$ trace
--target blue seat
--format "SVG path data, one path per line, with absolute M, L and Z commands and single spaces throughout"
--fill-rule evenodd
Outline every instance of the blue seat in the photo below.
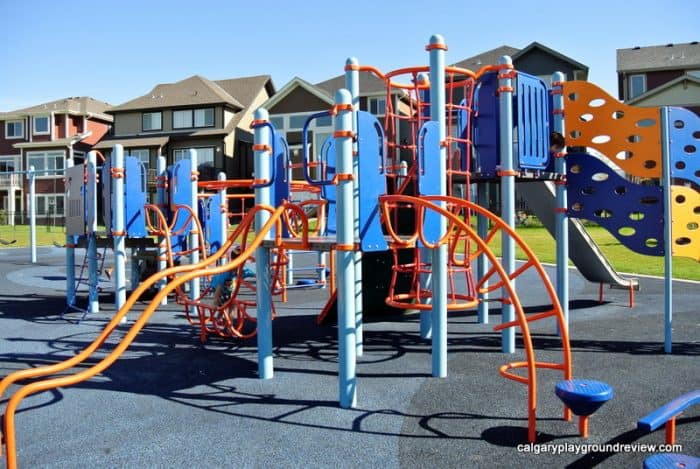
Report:
M 643 469 L 676 469 L 683 468 L 687 469 L 700 467 L 700 458 L 683 454 L 673 453 L 660 453 L 651 456 L 645 459 L 643 465 Z
M 590 380 L 573 379 L 559 382 L 556 386 L 555 393 L 574 414 L 580 416 L 586 416 L 590 415 L 600 408 L 603 404 L 612 398 L 614 394 L 612 387 L 608 384 L 600 381 Z

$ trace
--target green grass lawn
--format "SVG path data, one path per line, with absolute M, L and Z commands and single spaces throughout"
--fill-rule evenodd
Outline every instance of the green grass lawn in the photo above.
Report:
M 606 230 L 598 226 L 588 226 L 587 229 L 618 272 L 663 276 L 663 257 L 647 256 L 634 253 L 623 246 Z M 518 226 L 517 231 L 524 240 L 534 251 L 541 262 L 555 263 L 555 244 L 553 239 L 544 227 L 537 226 Z M 695 280 L 700 281 L 700 264 L 692 259 L 682 258 L 673 258 L 673 276 L 677 278 Z M 29 227 L 25 225 L 18 226 L 0 226 L 0 239 L 8 241 L 17 240 L 12 246 L 19 247 L 27 247 L 29 243 Z M 63 245 L 65 241 L 64 227 L 56 227 L 36 226 L 37 245 L 51 245 L 55 243 Z M 500 256 L 500 240 L 494 240 L 493 247 Z M 517 258 L 523 258 L 522 253 L 517 253 Z

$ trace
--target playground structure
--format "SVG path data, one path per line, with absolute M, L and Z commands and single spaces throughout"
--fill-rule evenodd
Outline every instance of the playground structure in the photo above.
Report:
M 650 254 L 665 254 L 669 279 L 671 253 L 698 258 L 698 192 L 691 187 L 671 186 L 671 177 L 698 184 L 698 164 L 687 156 L 694 152 L 698 118 L 664 108 L 652 117 L 635 117 L 634 111 L 620 104 L 595 106 L 601 95 L 590 84 L 564 83 L 561 74 L 555 74 L 552 91 L 538 78 L 515 71 L 507 58 L 476 72 L 444 66 L 445 43 L 436 35 L 428 46 L 431 67 L 415 67 L 384 74 L 349 58 L 346 68 L 346 90 L 338 91 L 334 108 L 312 116 L 333 115 L 336 131 L 324 150 L 318 178 L 311 178 L 307 148 L 303 162 L 308 183 L 322 188 L 326 219 L 313 230 L 304 206 L 289 201 L 288 158 L 282 138 L 276 134 L 264 109 L 255 114 L 255 203 L 232 233 L 224 235 L 225 221 L 214 228 L 222 198 L 209 202 L 210 214 L 199 217 L 179 205 L 197 206 L 197 191 L 170 191 L 174 213 L 151 226 L 170 265 L 139 284 L 127 301 L 118 300 L 119 310 L 99 338 L 85 351 L 61 364 L 14 373 L 0 382 L 0 394 L 19 379 L 51 375 L 79 364 L 101 345 L 142 294 L 157 284 L 160 289 L 117 348 L 99 363 L 74 375 L 34 382 L 19 389 L 8 402 L 3 426 L 8 466 L 14 468 L 14 414 L 24 396 L 91 378 L 115 361 L 169 293 L 190 282 L 189 306 L 199 306 L 208 277 L 237 269 L 233 299 L 245 282 L 240 269 L 254 254 L 256 270 L 255 298 L 259 377 L 266 379 L 273 376 L 271 321 L 274 312 L 269 292 L 274 291 L 280 249 L 327 250 L 335 260 L 335 296 L 338 308 L 339 400 L 341 407 L 356 406 L 356 356 L 362 353 L 361 253 L 390 251 L 394 262 L 388 302 L 394 306 L 421 310 L 421 333 L 432 340 L 432 375 L 447 376 L 447 311 L 477 309 L 480 321 L 488 322 L 488 301 L 502 304 L 502 322 L 494 328 L 502 332 L 503 352 L 514 353 L 516 326 L 522 333 L 526 359 L 501 366 L 502 376 L 528 385 L 528 439 L 536 440 L 537 369 L 560 370 L 568 387 L 559 394 L 565 404 L 565 418 L 580 414 L 579 432 L 585 437 L 590 410 L 612 396 L 612 390 L 593 393 L 572 376 L 568 325 L 567 216 L 600 219 L 626 246 Z M 513 230 L 515 179 L 551 179 L 556 185 L 557 289 L 552 285 L 537 258 Z M 407 114 L 389 108 L 383 123 L 358 109 L 358 73 L 373 72 L 386 81 L 388 96 L 393 86 L 406 89 Z M 528 323 L 549 318 L 557 323 L 563 358 L 555 364 L 536 360 Z M 128 233 L 129 203 L 115 198 L 111 213 L 117 290 L 124 293 L 123 242 Z M 536 274 L 544 296 L 552 305 L 551 310 L 526 317 L 514 282 L 526 272 Z M 593 147 L 606 154 L 617 150 L 618 168 L 612 169 L 592 155 L 559 155 L 550 160 L 549 135 L 552 129 L 566 135 L 567 143 Z M 472 183 L 476 185 L 477 202 L 483 202 L 479 184 L 497 180 L 501 185 L 502 218 L 497 217 L 470 200 Z M 131 193 L 123 187 L 132 180 L 117 148 L 109 174 L 114 179 L 109 194 Z M 88 252 L 94 252 L 93 196 L 77 197 L 88 216 L 70 236 L 86 225 Z M 624 170 L 636 177 L 659 178 L 665 168 L 662 187 L 635 185 L 617 175 Z M 191 166 L 183 164 L 167 180 L 195 182 L 196 155 Z M 614 136 L 599 133 L 609 114 L 618 124 L 631 123 Z M 70 175 L 91 182 L 91 162 Z M 236 321 L 246 317 L 249 304 L 235 303 Z M 515 269 L 515 247 L 524 250 L 527 260 Z M 409 291 L 398 291 L 397 281 L 400 276 L 410 277 Z M 198 315 L 201 325 L 218 323 L 217 315 Z M 190 256 L 189 263 L 175 266 L 175 252 Z M 666 325 L 667 351 L 670 351 L 670 299 Z M 650 140 L 660 143 L 650 154 L 640 142 Z M 661 231 L 652 231 L 648 220 L 661 220 Z M 225 263 L 235 245 L 241 248 L 240 255 Z M 493 252 L 500 234 L 502 260 Z M 409 85 L 394 81 L 400 75 L 410 76 Z M 409 261 L 400 260 L 402 249 L 411 252 Z M 611 196 L 610 191 L 630 201 L 623 204 Z M 396 135 L 409 128 L 405 143 Z M 674 224 L 667 222 L 673 204 Z M 525 377 L 511 371 L 525 368 Z M 500 298 L 488 297 L 500 289 Z M 199 218 L 211 221 L 198 226 Z M 634 209 L 639 201 L 645 209 Z

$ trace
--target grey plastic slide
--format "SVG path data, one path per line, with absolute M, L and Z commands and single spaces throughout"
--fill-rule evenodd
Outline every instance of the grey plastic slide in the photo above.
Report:
M 613 288 L 626 288 L 632 287 L 638 289 L 638 280 L 621 277 L 614 269 L 598 246 L 585 229 L 580 220 L 569 218 L 569 257 L 582 275 L 589 281 L 597 283 L 609 284 Z M 556 202 L 554 185 L 548 181 L 539 181 L 535 182 L 521 182 L 516 184 L 516 190 L 527 202 L 528 206 L 553 236 L 555 232 L 555 212 Z

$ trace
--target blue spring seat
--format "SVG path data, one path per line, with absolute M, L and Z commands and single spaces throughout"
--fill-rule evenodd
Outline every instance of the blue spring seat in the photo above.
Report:
M 612 387 L 608 384 L 603 382 L 592 380 L 573 379 L 559 382 L 556 386 L 555 393 L 574 414 L 580 416 L 586 416 L 590 415 L 600 408 L 603 404 L 612 398 L 614 394 Z

